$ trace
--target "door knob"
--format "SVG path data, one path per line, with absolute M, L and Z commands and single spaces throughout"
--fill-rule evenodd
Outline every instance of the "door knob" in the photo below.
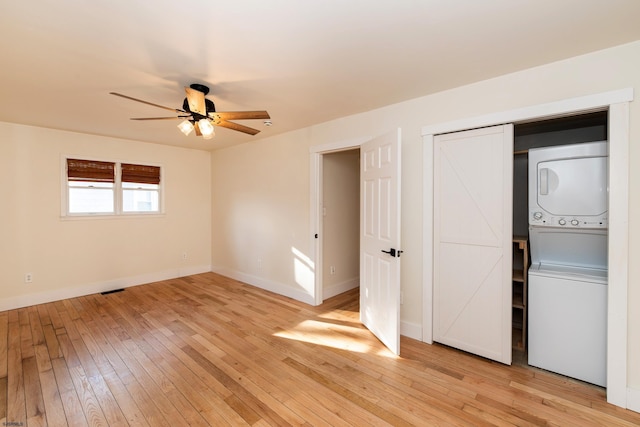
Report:
M 396 250 L 393 248 L 392 248 L 388 251 L 382 250 L 383 253 L 386 253 L 392 256 L 392 257 L 396 257 Z

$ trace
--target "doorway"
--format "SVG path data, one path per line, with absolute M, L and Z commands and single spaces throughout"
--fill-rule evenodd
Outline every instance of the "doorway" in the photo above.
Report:
M 312 253 L 315 276 L 314 285 L 314 301 L 317 306 L 323 302 L 323 235 L 322 185 L 323 159 L 329 154 L 356 148 L 360 150 L 360 179 L 359 208 L 360 220 L 358 225 L 359 237 L 359 262 L 360 320 L 394 354 L 399 354 L 400 342 L 400 294 L 401 264 L 400 260 L 401 212 L 400 178 L 401 174 L 401 128 L 373 137 L 368 137 L 316 146 L 311 149 L 311 196 L 310 223 L 315 240 Z
M 360 148 L 324 154 L 322 164 L 322 195 L 321 200 L 322 222 L 322 237 L 321 241 L 322 261 L 322 299 L 325 300 L 359 286 L 360 220 Z

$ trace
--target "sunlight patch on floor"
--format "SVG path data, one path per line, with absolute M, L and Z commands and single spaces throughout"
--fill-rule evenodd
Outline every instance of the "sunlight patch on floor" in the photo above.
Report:
M 358 337 L 358 335 L 370 334 L 370 332 L 361 328 L 336 324 L 313 320 L 306 320 L 301 322 L 292 329 L 275 333 L 274 336 L 338 349 L 359 353 L 370 353 L 385 357 L 395 358 L 396 356 L 378 342 L 374 345 L 370 345 L 369 342 L 373 337 L 369 336 Z
M 327 313 L 322 313 L 317 315 L 318 318 L 325 319 L 329 321 L 337 321 L 343 323 L 349 323 L 354 325 L 358 325 L 362 326 L 362 324 L 359 320 L 359 316 L 357 312 L 354 316 L 354 311 L 346 310 L 335 309 Z

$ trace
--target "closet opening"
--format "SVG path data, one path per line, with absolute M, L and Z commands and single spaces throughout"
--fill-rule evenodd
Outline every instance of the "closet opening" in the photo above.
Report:
M 512 363 L 539 367 L 600 385 L 606 386 L 606 310 L 608 181 L 608 110 L 546 120 L 514 124 L 513 193 L 513 252 Z M 593 361 L 591 367 L 576 368 L 578 353 L 600 353 L 599 359 Z M 576 215 L 592 206 L 597 206 L 597 223 Z M 560 208 L 559 204 L 540 209 L 540 205 L 551 206 L 551 196 L 564 202 L 566 207 Z M 598 145 L 603 155 L 579 153 Z M 545 215 L 540 221 L 532 219 L 534 215 Z M 578 273 L 585 273 L 581 279 L 576 279 Z M 586 205 L 577 206 L 582 199 Z M 595 177 L 599 172 L 601 176 L 600 181 Z M 574 209 L 570 213 L 561 209 Z M 588 278 L 593 272 L 595 279 Z M 575 196 L 575 202 L 568 201 Z

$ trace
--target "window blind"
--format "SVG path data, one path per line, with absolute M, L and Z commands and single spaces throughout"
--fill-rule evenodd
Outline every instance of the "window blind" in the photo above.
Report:
M 67 159 L 67 175 L 69 181 L 111 182 L 115 182 L 115 164 L 111 162 L 75 159 Z
M 149 184 L 160 184 L 160 167 L 143 165 L 121 163 L 121 178 L 122 182 L 140 183 Z

